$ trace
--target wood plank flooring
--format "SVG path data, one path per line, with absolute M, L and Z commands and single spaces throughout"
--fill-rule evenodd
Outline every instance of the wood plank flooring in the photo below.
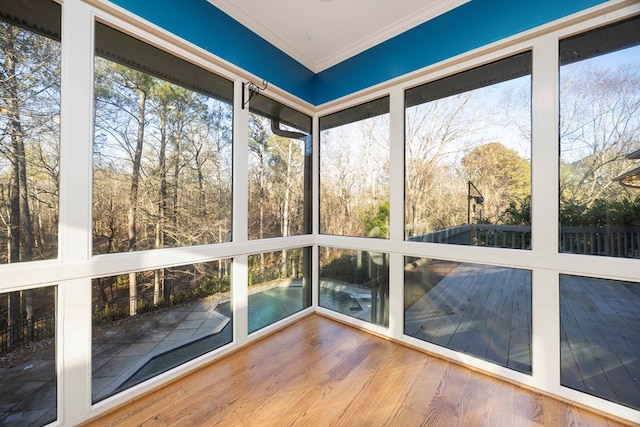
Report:
M 619 426 L 623 425 L 590 412 L 475 372 L 317 315 L 312 315 L 166 386 L 84 425 L 91 426 L 431 426 L 594 426 Z

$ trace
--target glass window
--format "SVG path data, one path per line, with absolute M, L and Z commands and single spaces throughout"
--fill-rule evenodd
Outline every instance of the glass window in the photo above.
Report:
M 230 277 L 231 259 L 222 259 L 217 261 L 92 279 L 93 318 L 92 337 L 92 399 L 94 403 L 231 342 L 232 338 L 232 314 L 228 303 L 230 296 Z M 132 293 L 130 289 L 132 274 L 138 290 Z
M 388 326 L 389 318 L 389 254 L 383 253 L 333 248 L 320 247 L 320 269 L 319 306 L 379 325 Z
M 311 251 L 308 247 L 258 254 L 249 256 L 248 332 L 252 333 L 287 317 L 311 305 Z
M 640 31 L 640 17 L 629 20 L 560 41 L 560 213 L 560 252 L 619 257 L 640 258 Z
M 405 96 L 406 109 L 405 122 L 405 236 L 407 240 L 442 243 L 527 249 L 531 247 L 530 199 L 531 191 L 531 53 L 527 52 L 406 90 Z
M 0 391 L 0 425 L 44 425 L 57 420 L 57 388 L 55 342 L 56 320 L 55 312 L 56 286 L 11 292 L 0 293 Z
M 13 263 L 56 258 L 58 250 L 59 178 L 60 100 L 60 60 L 61 56 L 60 35 L 61 5 L 48 0 L 30 0 L 17 2 L 0 2 L 0 73 L 2 77 L 0 85 L 0 188 L 0 222 L 3 230 L 0 234 L 0 264 Z
M 389 222 L 389 170 L 390 152 L 389 97 L 385 97 L 320 118 L 320 232 L 326 234 L 382 238 L 389 238 L 388 226 Z
M 510 268 L 423 258 L 405 257 L 404 287 L 405 291 L 404 305 L 405 309 L 404 330 L 405 334 L 434 344 L 472 355 L 526 374 L 531 374 L 531 271 Z
M 310 233 L 311 227 L 311 167 L 312 151 L 311 118 L 264 96 L 257 94 L 252 97 L 250 102 L 249 129 L 249 186 L 248 227 L 249 239 L 256 239 L 297 235 Z
M 98 254 L 226 242 L 231 240 L 232 200 L 232 105 L 233 83 L 102 24 L 96 23 L 95 46 L 95 125 L 93 179 L 93 253 Z
M 638 379 L 640 372 L 640 283 L 601 279 L 560 274 L 561 353 L 561 385 L 640 410 L 640 383 Z

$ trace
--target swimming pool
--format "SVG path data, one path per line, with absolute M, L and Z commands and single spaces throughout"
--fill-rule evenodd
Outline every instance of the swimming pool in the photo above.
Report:
M 248 333 L 252 333 L 269 325 L 285 318 L 309 306 L 309 304 L 304 304 L 303 286 L 278 286 L 259 292 L 253 293 L 248 296 Z M 215 310 L 231 318 L 230 302 L 225 302 L 218 305 Z
M 303 287 L 279 286 L 248 295 L 248 332 L 252 333 L 269 325 L 285 318 L 309 306 L 303 306 Z M 362 310 L 357 301 L 348 293 L 321 286 L 320 291 L 320 300 L 323 307 L 339 312 L 352 314 Z M 217 306 L 216 311 L 227 316 L 232 317 L 228 301 Z

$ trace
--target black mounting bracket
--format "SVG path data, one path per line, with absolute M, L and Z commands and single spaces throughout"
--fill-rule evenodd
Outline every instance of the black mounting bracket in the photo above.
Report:
M 262 86 L 259 86 L 252 82 L 242 82 L 242 109 L 244 109 L 253 96 L 263 90 L 266 90 L 268 86 L 268 82 L 265 80 L 262 81 Z M 248 91 L 248 96 L 246 95 Z

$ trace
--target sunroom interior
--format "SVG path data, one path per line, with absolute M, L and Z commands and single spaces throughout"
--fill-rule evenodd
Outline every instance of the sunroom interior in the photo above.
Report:
M 627 423 L 640 423 L 640 192 L 637 169 L 640 146 L 640 2 L 627 0 L 547 0 L 543 1 L 459 0 L 407 3 L 390 12 L 391 2 L 353 2 L 350 9 L 334 0 L 283 1 L 279 9 L 268 2 L 207 0 L 139 2 L 132 0 L 0 0 L 1 61 L 0 210 L 0 378 L 0 423 L 20 425 L 74 425 L 95 418 L 145 394 L 315 314 Z

